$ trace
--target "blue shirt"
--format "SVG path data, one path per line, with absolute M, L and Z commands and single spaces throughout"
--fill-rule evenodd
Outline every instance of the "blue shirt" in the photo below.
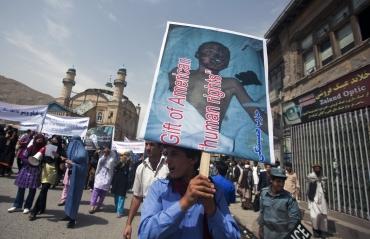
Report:
M 289 232 L 293 230 L 296 224 L 301 221 L 300 210 L 297 201 L 293 198 L 289 192 L 282 190 L 279 194 L 273 195 L 271 192 L 271 186 L 262 189 L 260 196 L 260 216 L 258 221 L 259 225 L 263 227 L 264 238 L 285 238 Z
M 231 203 L 235 203 L 236 198 L 235 193 L 235 188 L 233 183 L 229 180 L 222 176 L 218 174 L 218 175 L 212 177 L 212 180 L 213 182 L 216 186 L 216 188 L 221 190 L 224 195 L 225 198 L 228 205 Z
M 196 203 L 186 211 L 182 211 L 180 205 L 179 201 L 181 197 L 178 193 L 173 191 L 168 179 L 159 179 L 152 184 L 144 201 L 141 212 L 141 221 L 139 227 L 139 238 L 146 239 L 162 238 L 171 239 L 203 239 L 203 223 L 204 209 L 202 203 Z M 215 197 L 217 209 L 213 216 L 208 216 L 208 227 L 213 239 L 228 239 L 241 238 L 238 227 L 231 215 L 223 195 L 217 191 Z

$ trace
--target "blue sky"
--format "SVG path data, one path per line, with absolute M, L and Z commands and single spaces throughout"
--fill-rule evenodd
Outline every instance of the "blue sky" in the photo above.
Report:
M 262 37 L 290 0 L 190 0 L 186 1 L 170 0 L 39 0 L 32 1 L 26 0 L 16 0 L 8 1 L 2 0 L 0 6 L 0 74 L 21 82 L 37 90 L 55 97 L 61 96 L 62 80 L 68 68 L 74 66 L 77 72 L 76 83 L 73 92 L 79 92 L 89 88 L 105 88 L 105 84 L 111 75 L 115 79 L 117 70 L 124 65 L 127 70 L 127 86 L 124 93 L 135 105 L 139 103 L 142 107 L 140 123 L 144 117 L 165 28 L 167 21 L 173 21 L 221 28 Z

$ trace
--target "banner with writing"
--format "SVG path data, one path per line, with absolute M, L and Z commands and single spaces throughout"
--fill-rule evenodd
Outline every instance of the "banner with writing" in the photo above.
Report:
M 0 101 L 0 119 L 18 122 L 22 122 L 29 121 L 40 123 L 42 122 L 46 114 L 48 107 L 48 105 L 21 105 L 11 104 L 3 102 Z
M 168 23 L 154 80 L 148 112 L 144 121 L 141 136 L 148 140 L 197 149 L 209 152 L 220 153 L 257 161 L 273 163 L 272 136 L 272 126 L 267 87 L 267 63 L 266 44 L 264 39 L 224 30 L 212 28 L 176 23 Z
M 44 133 L 51 135 L 73 136 L 77 135 L 81 137 L 85 137 L 88 127 L 89 121 L 89 117 L 76 117 L 60 116 L 56 116 L 49 114 L 47 114 L 45 118 L 44 125 L 43 123 L 41 132 Z
M 41 132 L 50 135 L 75 136 L 77 135 L 81 137 L 85 137 L 88 127 L 89 121 L 89 117 L 77 117 L 61 116 L 57 116 L 49 114 L 46 114 L 44 121 L 39 123 L 38 122 L 30 121 L 22 122 L 20 125 L 20 129 L 23 130 L 31 129 L 32 130 L 41 130 Z
M 119 141 L 113 141 L 112 144 L 112 150 L 116 150 L 117 152 L 121 154 L 128 151 L 131 151 L 136 154 L 137 153 L 141 153 L 143 154 L 145 150 L 145 141 L 131 141 L 127 142 Z
M 92 128 L 91 128 L 87 131 L 84 143 L 85 143 L 85 148 L 88 150 L 92 150 L 101 149 L 104 147 L 112 148 L 112 141 L 114 137 L 114 126 L 110 126 L 108 125 L 106 126 L 99 126 Z
M 318 88 L 288 102 L 283 105 L 283 115 L 285 124 L 290 125 L 302 123 L 315 120 L 365 107 L 370 106 L 370 64 L 362 68 L 344 76 L 324 86 Z

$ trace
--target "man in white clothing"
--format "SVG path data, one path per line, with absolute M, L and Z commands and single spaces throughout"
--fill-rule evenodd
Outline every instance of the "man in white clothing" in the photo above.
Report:
M 257 191 L 259 180 L 259 175 L 260 169 L 258 165 L 258 162 L 254 161 L 253 164 L 253 170 L 252 168 L 253 172 L 253 194 L 256 194 L 258 190 Z
M 108 147 L 104 147 L 103 154 L 99 159 L 95 173 L 94 188 L 92 192 L 90 202 L 91 208 L 89 211 L 90 214 L 94 214 L 101 207 L 106 195 L 110 188 L 112 177 L 113 179 L 114 168 L 116 161 L 115 156 Z
M 162 157 L 162 152 L 163 148 L 162 144 L 149 141 L 146 141 L 145 145 L 145 149 L 148 157 L 137 167 L 135 177 L 133 188 L 133 196 L 130 208 L 129 213 L 123 233 L 123 238 L 131 239 L 132 229 L 131 224 L 140 206 L 148 191 L 149 186 L 158 178 L 166 178 L 169 172 L 168 167 L 166 163 L 165 157 Z
M 327 234 L 327 211 L 328 213 L 327 202 L 325 196 L 326 188 L 326 184 L 327 177 L 322 176 L 322 169 L 320 164 L 314 164 L 312 168 L 313 168 L 313 172 L 312 172 L 307 176 L 308 184 L 308 189 L 307 193 L 308 199 L 308 206 L 310 210 L 310 215 L 312 222 L 314 237 L 326 238 Z

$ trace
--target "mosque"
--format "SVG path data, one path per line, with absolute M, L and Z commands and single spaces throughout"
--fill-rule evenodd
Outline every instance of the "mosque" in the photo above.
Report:
M 65 115 L 78 115 L 88 117 L 90 118 L 89 127 L 105 126 L 107 125 L 114 126 L 114 139 L 116 140 L 123 141 L 125 137 L 129 139 L 136 139 L 137 130 L 140 112 L 141 108 L 139 104 L 135 106 L 123 93 L 124 89 L 127 85 L 126 78 L 126 69 L 122 68 L 118 70 L 116 78 L 113 83 L 108 82 L 106 86 L 113 88 L 113 91 L 105 89 L 87 89 L 83 92 L 77 93 L 72 96 L 72 89 L 75 84 L 76 70 L 71 68 L 66 72 L 66 76 L 63 80 L 63 86 L 61 96 L 55 100 L 58 103 L 53 106 L 56 108 L 64 108 L 71 113 Z M 53 107 L 49 107 L 49 112 L 53 111 Z M 64 111 L 56 110 L 62 113 Z

